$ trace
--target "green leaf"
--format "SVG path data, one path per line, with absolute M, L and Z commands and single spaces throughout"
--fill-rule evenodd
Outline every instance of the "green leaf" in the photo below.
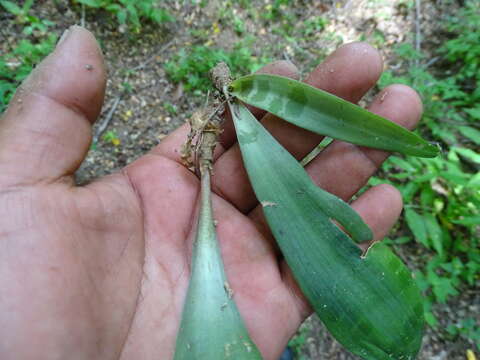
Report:
M 412 172 L 416 172 L 417 169 L 411 164 L 407 161 L 399 157 L 395 156 L 393 156 L 390 160 L 391 163 L 400 168 L 407 171 Z
M 468 138 L 477 144 L 480 144 L 480 131 L 474 128 L 467 126 L 460 126 L 458 129 L 462 135 Z
M 467 186 L 476 187 L 480 186 L 480 172 L 478 172 L 478 173 L 471 177 L 469 181 L 468 182 Z
M 471 175 L 470 175 L 466 173 L 462 173 L 450 171 L 441 171 L 439 175 L 445 179 L 455 184 L 461 185 L 465 185 L 469 183 L 470 180 L 472 180 Z
M 97 0 L 77 0 L 78 3 L 83 4 L 87 6 L 95 8 L 99 8 L 101 6 L 101 2 Z
M 480 107 L 477 107 L 473 108 L 465 109 L 464 111 L 468 114 L 475 120 L 480 120 Z
M 5 0 L 1 1 L 0 2 L 0 3 L 6 10 L 12 14 L 17 16 L 22 14 L 22 10 L 18 5 L 13 2 Z
M 480 154 L 479 154 L 472 150 L 467 148 L 463 148 L 455 147 L 455 150 L 458 154 L 474 163 L 480 164 Z
M 424 187 L 421 192 L 420 195 L 420 202 L 423 208 L 427 208 L 432 207 L 436 196 L 435 192 L 433 191 L 431 187 Z
M 461 219 L 455 220 L 451 220 L 452 223 L 459 224 L 467 226 L 471 226 L 480 224 L 480 215 L 478 216 L 462 217 Z
M 431 311 L 427 311 L 429 312 L 425 312 L 424 317 L 425 315 L 425 319 L 427 323 L 427 324 L 433 327 L 435 327 L 438 323 L 438 321 L 435 316 Z
M 128 12 L 128 17 L 135 27 L 140 27 L 140 24 L 138 12 L 136 8 L 133 4 L 134 3 L 127 3 L 126 8 Z
M 309 130 L 313 132 L 360 145 L 392 151 L 396 151 L 410 155 L 429 157 L 435 157 L 438 153 L 437 147 L 425 141 L 417 135 L 396 124 L 340 98 L 301 82 L 280 76 L 263 74 L 257 74 L 242 77 L 232 82 L 229 91 L 235 96 L 247 103 L 268 111 L 298 126 Z
M 424 292 L 428 291 L 428 290 L 431 286 L 426 277 L 421 271 L 417 270 L 413 273 L 413 276 L 418 287 L 419 287 L 420 291 Z M 425 305 L 427 300 L 428 299 L 425 299 L 424 304 Z
M 200 210 L 196 237 L 192 257 L 191 277 L 182 315 L 182 319 L 176 341 L 175 360 L 216 360 L 233 359 L 256 360 L 262 359 L 260 353 L 250 338 L 234 301 L 233 294 L 226 277 L 218 243 L 213 218 L 210 195 L 210 175 L 205 173 L 202 177 Z
M 115 14 L 123 9 L 122 8 L 120 5 L 116 4 L 110 4 L 105 7 L 105 9 Z
M 26 0 L 23 6 L 22 10 L 24 14 L 28 14 L 28 13 L 30 10 L 34 2 L 34 0 Z
M 393 242 L 395 242 L 393 243 L 399 245 L 408 243 L 412 240 L 411 237 L 407 236 L 397 237 Z
M 458 295 L 458 292 L 452 284 L 451 278 L 441 277 L 436 275 L 434 271 L 429 271 L 427 276 L 432 286 L 433 293 L 439 302 L 445 303 L 447 299 L 451 294 L 453 296 Z
M 441 256 L 443 255 L 443 235 L 442 230 L 435 216 L 429 213 L 424 214 L 425 225 L 432 245 L 436 252 Z
M 431 300 L 427 300 L 425 301 L 424 302 L 424 313 L 425 319 L 429 326 L 435 327 L 438 325 L 438 321 L 432 311 L 432 304 Z
M 123 9 L 122 9 L 117 12 L 117 19 L 119 23 L 119 24 L 124 25 L 126 23 L 127 17 L 127 11 Z
M 415 239 L 426 247 L 429 247 L 429 243 L 427 234 L 427 230 L 422 216 L 417 213 L 411 208 L 407 208 L 405 211 L 405 219 L 415 238 Z
M 385 245 L 378 243 L 372 246 L 365 256 L 352 240 L 332 220 L 338 221 L 354 235 L 368 232 L 353 209 L 340 204 L 340 200 L 332 201 L 333 195 L 325 197 L 324 192 L 315 185 L 303 168 L 263 127 L 243 105 L 233 104 L 231 109 L 244 163 L 257 198 L 262 203 L 265 217 L 296 280 L 309 302 L 332 334 L 350 351 L 366 359 L 413 359 L 420 346 L 423 328 L 423 311 L 420 293 L 409 271 L 403 264 Z M 362 234 L 356 238 L 365 238 Z M 351 223 L 346 221 L 351 216 Z M 327 205 L 324 201 L 333 202 Z
M 399 188 L 400 191 L 404 199 L 405 203 L 410 203 L 415 195 L 419 190 L 420 189 L 420 185 L 414 182 L 408 182 L 403 186 Z

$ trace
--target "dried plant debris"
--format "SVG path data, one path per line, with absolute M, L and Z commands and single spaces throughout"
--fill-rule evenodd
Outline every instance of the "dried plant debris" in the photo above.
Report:
M 188 120 L 190 127 L 190 131 L 187 137 L 187 141 L 183 146 L 181 152 L 183 162 L 189 169 L 194 169 L 198 176 L 200 169 L 199 159 L 201 158 L 205 161 L 211 163 L 213 160 L 213 153 L 218 136 L 221 132 L 221 125 L 223 121 L 223 115 L 225 111 L 226 95 L 226 90 L 231 81 L 230 71 L 225 63 L 221 62 L 211 70 L 210 76 L 216 89 L 211 96 L 207 95 L 207 100 L 203 108 L 194 112 Z M 212 135 L 205 136 L 207 133 Z M 202 156 L 199 155 L 202 151 Z

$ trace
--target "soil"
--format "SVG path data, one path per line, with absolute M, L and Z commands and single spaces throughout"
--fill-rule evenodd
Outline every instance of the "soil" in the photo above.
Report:
M 221 0 L 208 1 L 205 7 L 192 5 L 193 1 L 169 1 L 164 2 L 177 21 L 163 26 L 145 25 L 140 35 L 131 34 L 127 29 L 112 23 L 107 14 L 87 10 L 83 22 L 98 38 L 104 52 L 108 73 L 108 79 L 104 110 L 93 130 L 97 138 L 76 176 L 77 183 L 82 184 L 116 171 L 144 154 L 161 142 L 165 136 L 183 123 L 203 102 L 203 98 L 183 91 L 182 85 L 171 82 L 165 73 L 164 65 L 176 52 L 200 41 L 189 30 L 193 28 L 209 29 L 218 20 L 218 12 L 224 4 Z M 421 48 L 426 52 L 436 47 L 442 40 L 438 30 L 439 20 L 456 9 L 456 5 L 446 1 L 422 0 L 421 5 L 421 19 L 416 19 L 414 1 L 352 0 L 348 1 L 294 1 L 295 6 L 281 11 L 292 11 L 298 18 L 296 26 L 317 15 L 329 20 L 322 32 L 314 32 L 294 42 L 286 41 L 285 36 L 270 31 L 270 22 L 255 21 L 240 7 L 234 4 L 235 13 L 244 21 L 246 32 L 256 38 L 252 46 L 256 55 L 265 50 L 271 58 L 292 60 L 304 74 L 342 43 L 363 39 L 377 46 L 383 54 L 386 67 L 400 69 L 408 65 L 396 59 L 392 51 L 394 45 L 404 41 L 416 42 L 414 35 L 419 25 L 422 37 Z M 428 328 L 419 359 L 465 359 L 466 349 L 475 349 L 474 345 L 460 338 L 451 339 L 444 329 L 449 324 L 455 324 L 459 318 L 476 317 L 480 314 L 480 293 L 465 289 L 448 304 L 436 305 L 434 311 L 440 323 L 436 329 Z M 306 340 L 298 349 L 303 359 L 358 359 L 344 350 L 327 332 L 316 316 L 311 316 L 300 329 Z M 56 6 L 50 1 L 36 1 L 35 15 L 55 23 L 54 30 L 59 34 L 69 26 L 82 23 L 80 6 L 66 0 L 60 0 Z M 1 49 L 5 51 L 14 40 L 18 29 L 9 16 L 4 14 L 0 18 Z M 213 45 L 229 50 L 240 36 L 227 25 L 221 23 L 220 33 L 212 37 Z M 422 254 L 418 247 L 409 245 L 397 249 L 400 255 L 414 270 L 418 265 Z M 249 7 L 254 11 L 260 11 L 273 1 L 251 0 Z M 116 140 L 108 139 L 98 133 L 98 127 L 109 118 L 104 134 L 113 134 Z M 168 111 L 166 103 L 173 104 L 178 111 L 174 114 Z M 127 82 L 133 91 L 125 91 L 123 84 Z M 109 112 L 116 103 L 115 111 L 109 116 Z

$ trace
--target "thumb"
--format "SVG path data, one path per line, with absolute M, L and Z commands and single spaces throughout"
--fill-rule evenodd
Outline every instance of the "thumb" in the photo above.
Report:
M 88 150 L 91 139 L 91 125 L 99 114 L 103 100 L 106 81 L 102 53 L 93 35 L 82 27 L 74 26 L 65 32 L 53 53 L 42 62 L 37 67 L 17 90 L 7 110 L 0 120 L 0 185 L 8 186 L 44 182 L 52 182 L 63 176 L 73 174 L 84 158 Z

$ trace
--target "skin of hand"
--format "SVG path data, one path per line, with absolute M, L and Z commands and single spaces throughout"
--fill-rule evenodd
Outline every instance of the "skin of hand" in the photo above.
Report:
M 147 154 L 119 172 L 80 187 L 75 185 L 73 175 L 87 153 L 91 140 L 91 127 L 98 115 L 103 101 L 106 78 L 101 52 L 93 36 L 83 28 L 71 27 L 53 53 L 40 64 L 20 87 L 0 123 L 0 359 L 19 359 L 170 359 L 173 355 L 176 336 L 188 283 L 192 238 L 191 229 L 194 222 L 200 181 L 180 163 L 180 148 L 188 132 L 187 126 L 180 127 Z M 227 274 L 238 306 L 252 338 L 267 360 L 276 360 L 292 335 L 311 310 L 292 277 L 265 224 L 244 170 L 231 122 L 227 121 L 216 154 L 213 202 L 218 234 Z M 377 81 L 383 66 L 379 53 L 367 44 L 353 43 L 339 48 L 305 78 L 306 82 L 356 103 Z M 360 189 L 388 155 L 384 152 L 334 141 L 306 168 L 314 181 L 325 189 L 347 200 Z M 386 234 L 401 212 L 402 202 L 399 193 L 391 186 L 381 185 L 372 188 L 352 203 L 379 240 Z M 411 88 L 394 84 L 383 90 L 369 106 L 370 110 L 408 128 L 414 128 L 423 108 L 419 97 Z M 255 114 L 276 138 L 297 158 L 302 158 L 319 142 L 320 137 L 254 109 Z M 260 71 L 297 78 L 297 69 L 290 63 L 280 61 L 267 66 Z

